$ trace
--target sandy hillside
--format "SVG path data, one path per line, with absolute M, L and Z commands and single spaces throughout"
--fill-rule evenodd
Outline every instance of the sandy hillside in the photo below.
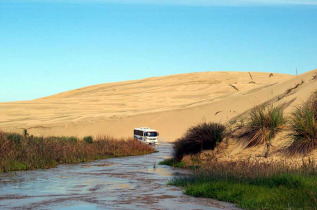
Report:
M 78 89 L 39 99 L 28 101 L 0 103 L 0 129 L 7 131 L 16 131 L 21 132 L 23 128 L 27 128 L 30 133 L 36 135 L 71 135 L 81 137 L 87 135 L 109 134 L 118 137 L 132 136 L 133 127 L 146 126 L 153 127 L 160 132 L 161 140 L 173 141 L 184 133 L 187 128 L 205 120 L 209 121 L 226 122 L 235 118 L 239 119 L 245 117 L 246 112 L 256 105 L 264 103 L 285 104 L 287 113 L 296 105 L 307 99 L 312 92 L 317 89 L 317 81 L 312 79 L 317 71 L 315 70 L 297 77 L 290 75 L 281 74 L 259 73 L 251 72 L 252 80 L 248 72 L 208 72 L 184 74 L 161 77 L 156 77 L 140 80 L 102 84 Z M 303 79 L 304 83 L 286 95 L 287 90 L 299 84 Z

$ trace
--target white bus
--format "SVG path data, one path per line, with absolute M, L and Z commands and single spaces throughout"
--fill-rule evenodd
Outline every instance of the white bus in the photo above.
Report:
M 134 138 L 141 141 L 145 143 L 152 144 L 158 144 L 158 138 L 159 134 L 156 130 L 148 128 L 149 127 L 142 127 L 138 128 L 134 128 Z

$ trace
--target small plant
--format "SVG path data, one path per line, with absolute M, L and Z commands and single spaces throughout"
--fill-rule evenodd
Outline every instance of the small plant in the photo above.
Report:
M 225 126 L 221 124 L 217 123 L 203 123 L 196 126 L 191 127 L 185 134 L 185 135 L 174 142 L 173 149 L 173 154 L 174 160 L 178 162 L 182 159 L 184 155 L 192 154 L 196 154 L 204 150 L 212 150 L 216 147 L 217 143 L 220 143 L 223 139 L 225 135 Z
M 253 81 L 253 78 L 250 72 L 248 72 L 249 75 L 252 81 Z
M 23 131 L 24 137 L 27 137 L 29 135 L 27 129 L 24 129 Z
M 249 72 L 248 72 L 251 79 L 252 80 L 248 83 L 253 84 L 255 84 L 255 81 L 254 81 L 251 73 Z
M 285 123 L 285 120 L 283 116 L 283 112 L 282 108 L 278 107 L 272 107 L 274 106 L 270 107 L 258 107 L 254 108 L 251 112 L 250 122 L 249 122 L 247 130 L 247 134 L 250 138 L 249 142 L 247 146 L 248 147 L 250 147 L 260 145 L 266 143 L 268 147 L 270 146 L 271 142 L 271 140 L 276 134 L 278 132 L 282 129 Z
M 242 118 L 241 120 L 240 118 L 238 127 L 241 128 L 245 126 L 244 120 Z
M 296 110 L 292 113 L 291 124 L 291 131 L 290 135 L 293 141 L 288 150 L 291 154 L 298 153 L 308 153 L 315 149 L 317 145 L 317 92 L 315 92 L 311 98 L 304 104 L 300 107 L 296 108 Z
M 83 139 L 86 143 L 91 144 L 93 143 L 93 139 L 92 136 L 87 136 L 83 138 Z

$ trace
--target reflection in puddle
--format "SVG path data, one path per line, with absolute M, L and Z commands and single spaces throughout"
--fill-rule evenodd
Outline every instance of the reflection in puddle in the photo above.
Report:
M 159 163 L 160 161 L 169 157 L 171 145 L 167 144 L 162 144 L 156 149 L 160 152 L 144 156 L 117 158 L 113 159 L 99 160 L 94 162 L 75 165 L 62 165 L 53 169 L 0 174 L 0 208 L 41 208 L 50 209 L 54 208 L 73 209 L 158 209 L 202 209 L 225 208 L 233 208 L 233 205 L 207 199 L 194 198 L 182 194 L 182 189 L 172 186 L 166 185 L 167 181 L 173 176 L 186 173 L 184 170 L 158 165 L 153 168 L 154 163 Z
M 173 174 L 170 169 L 164 168 L 150 168 L 146 170 L 151 173 L 155 173 L 160 176 L 166 176 L 171 177 Z
M 133 185 L 124 184 L 120 184 L 120 187 L 123 188 L 131 188 L 132 186 Z

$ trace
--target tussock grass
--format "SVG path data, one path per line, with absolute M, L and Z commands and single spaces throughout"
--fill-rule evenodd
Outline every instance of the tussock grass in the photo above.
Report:
M 272 138 L 274 138 L 276 134 L 277 133 L 282 129 L 286 121 L 285 121 L 282 108 L 270 106 L 271 107 L 256 107 L 251 111 L 250 118 L 247 129 L 244 135 L 249 137 L 249 141 L 247 147 L 250 147 L 259 145 L 270 142 Z
M 21 170 L 29 170 L 41 168 L 50 168 L 60 164 L 76 163 L 85 162 L 112 157 L 131 156 L 148 154 L 154 152 L 154 148 L 133 139 L 122 139 L 120 140 L 105 136 L 100 136 L 93 141 L 89 138 L 84 141 L 74 137 L 36 137 L 14 133 L 6 133 L 0 131 L 0 172 L 5 172 Z
M 294 140 L 288 149 L 289 154 L 302 153 L 308 153 L 314 150 L 317 146 L 317 92 L 315 92 L 308 101 L 301 106 L 296 108 L 296 110 L 292 113 L 291 124 L 291 132 L 289 136 Z
M 225 133 L 225 126 L 221 124 L 215 123 L 202 123 L 192 127 L 186 132 L 184 136 L 178 139 L 174 142 L 173 149 L 173 159 L 176 161 L 180 161 L 184 155 L 192 154 L 196 154 L 204 150 L 213 150 L 217 144 L 223 140 Z

